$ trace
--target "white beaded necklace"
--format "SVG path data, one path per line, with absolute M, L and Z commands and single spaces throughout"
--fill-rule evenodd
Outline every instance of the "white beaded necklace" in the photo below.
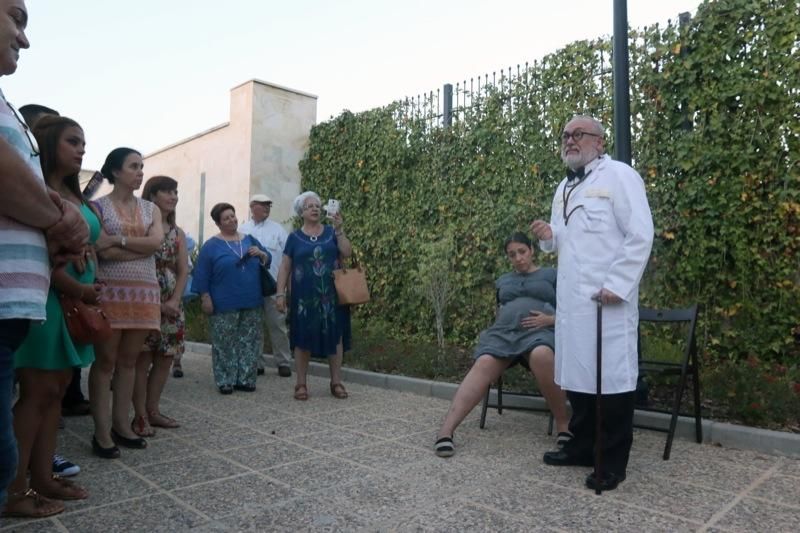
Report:
M 237 253 L 233 246 L 231 246 L 230 242 L 223 238 L 221 239 L 225 242 L 228 247 L 234 255 L 238 257 L 240 261 L 244 258 L 244 254 L 241 240 L 237 240 L 239 252 Z M 244 265 L 242 262 L 242 270 L 244 270 Z

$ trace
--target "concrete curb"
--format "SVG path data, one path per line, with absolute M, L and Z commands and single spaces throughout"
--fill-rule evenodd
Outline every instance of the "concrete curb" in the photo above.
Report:
M 800 457 L 800 434 L 763 429 L 703 419 L 702 424 L 704 442 L 730 448 L 745 449 L 773 454 Z M 344 381 L 447 400 L 451 400 L 459 384 L 434 381 L 398 375 L 384 374 L 344 367 L 342 370 Z M 637 410 L 635 414 L 635 424 L 665 428 L 668 427 L 670 417 L 666 414 L 641 411 Z M 540 397 L 504 396 L 504 405 L 511 407 L 544 408 L 546 402 Z M 679 417 L 676 430 L 676 438 L 690 441 L 694 441 L 694 419 L 690 417 Z M 312 361 L 309 365 L 309 374 L 319 377 L 329 377 L 328 365 Z M 211 345 L 202 343 L 186 342 L 187 349 L 192 352 L 207 355 L 211 355 Z M 273 355 L 264 354 L 268 364 L 275 366 Z M 490 399 L 497 401 L 494 392 Z

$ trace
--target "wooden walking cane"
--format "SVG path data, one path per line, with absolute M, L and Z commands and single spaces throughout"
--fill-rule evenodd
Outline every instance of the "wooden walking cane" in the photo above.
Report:
M 594 472 L 596 485 L 595 492 L 598 496 L 602 493 L 601 484 L 601 474 L 602 470 L 601 466 L 602 456 L 602 407 L 601 409 L 602 389 L 602 313 L 603 305 L 601 299 L 597 298 L 597 339 L 596 380 L 596 418 L 595 441 L 595 457 Z

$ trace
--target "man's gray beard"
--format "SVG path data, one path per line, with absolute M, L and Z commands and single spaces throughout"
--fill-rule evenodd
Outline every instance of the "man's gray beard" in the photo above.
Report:
M 583 155 L 579 154 L 569 154 L 562 157 L 562 160 L 566 166 L 567 166 L 573 171 L 585 165 Z

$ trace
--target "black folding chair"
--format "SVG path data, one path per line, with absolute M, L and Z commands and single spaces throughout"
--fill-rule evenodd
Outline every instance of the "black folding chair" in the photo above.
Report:
M 640 428 L 666 432 L 667 436 L 663 456 L 664 461 L 669 459 L 674 436 L 688 377 L 692 378 L 695 427 L 695 435 L 697 443 L 703 443 L 702 434 L 699 369 L 695 335 L 699 305 L 695 304 L 685 309 L 655 309 L 639 307 L 639 323 L 638 350 L 640 378 L 660 376 L 678 376 L 678 382 L 670 410 L 638 405 L 636 409 L 671 414 L 669 428 L 643 424 L 635 424 Z M 665 324 L 682 324 L 686 331 L 683 350 L 679 362 L 650 359 L 643 353 L 642 338 L 642 326 L 648 323 Z

